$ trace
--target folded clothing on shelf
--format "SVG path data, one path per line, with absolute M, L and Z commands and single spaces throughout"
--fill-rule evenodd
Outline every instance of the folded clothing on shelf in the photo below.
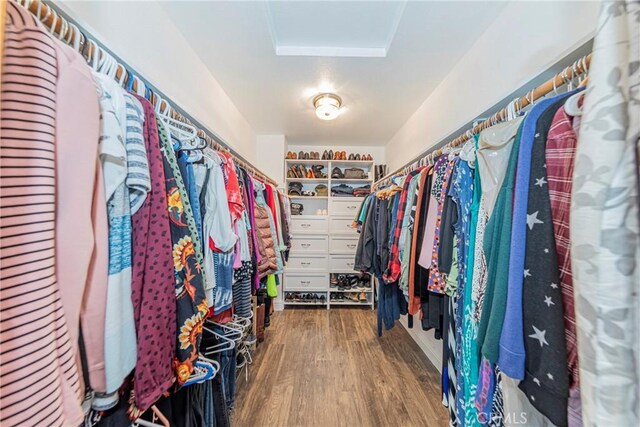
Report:
M 298 182 L 290 182 L 288 188 L 288 194 L 290 195 L 301 196 L 303 187 L 302 183 Z
M 345 184 L 342 184 L 338 185 L 332 186 L 331 190 L 332 196 L 353 196 L 354 189 L 350 186 Z
M 294 215 L 302 215 L 304 209 L 304 205 L 300 203 L 291 203 L 290 208 L 291 206 L 291 214 Z
M 370 186 L 362 186 L 354 189 L 353 194 L 356 197 L 364 197 L 370 194 L 371 190 L 370 191 Z

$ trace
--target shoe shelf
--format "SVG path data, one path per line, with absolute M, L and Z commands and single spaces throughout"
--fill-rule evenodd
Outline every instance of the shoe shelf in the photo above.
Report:
M 305 159 L 285 159 L 285 163 L 289 165 L 292 164 L 327 164 L 331 161 L 327 160 L 323 160 Z
M 286 181 L 289 182 L 327 182 L 330 180 L 327 178 L 286 178 Z
M 289 195 L 289 198 L 292 199 L 328 199 L 328 196 L 301 196 Z
M 309 306 L 325 306 L 328 304 L 325 302 L 311 302 L 289 301 L 285 301 L 284 304 L 287 305 Z
M 371 303 L 368 301 L 359 302 L 353 301 L 330 301 L 330 305 L 334 305 L 357 306 L 369 306 Z
M 359 235 L 353 228 L 348 228 L 365 197 L 346 196 L 348 197 L 334 196 L 330 194 L 332 185 L 346 184 L 352 187 L 371 186 L 373 182 L 373 171 L 375 162 L 371 160 L 343 160 L 285 159 L 284 166 L 285 177 L 291 166 L 302 165 L 308 169 L 315 165 L 323 166 L 322 173 L 327 174 L 328 178 L 302 178 L 286 177 L 286 186 L 293 182 L 299 182 L 305 191 L 313 191 L 316 184 L 327 184 L 329 196 L 289 196 L 290 200 L 304 205 L 303 215 L 292 216 L 292 229 L 296 242 L 290 253 L 289 264 L 285 269 L 282 289 L 285 297 L 284 306 L 321 306 L 327 309 L 338 306 L 365 307 L 374 309 L 376 292 L 372 275 L 366 279 L 368 287 L 361 285 L 357 288 L 339 290 L 337 286 L 331 283 L 332 274 L 359 274 L 352 269 Z M 311 293 L 326 297 L 325 302 L 301 301 L 286 300 L 287 295 L 297 292 L 302 294 Z M 348 168 L 360 168 L 364 171 L 360 178 L 331 178 L 333 168 L 339 168 L 343 175 Z M 366 295 L 366 301 L 354 301 L 349 298 L 349 293 Z M 313 215 L 319 210 L 326 211 L 326 215 Z M 331 301 L 331 295 L 342 297 Z

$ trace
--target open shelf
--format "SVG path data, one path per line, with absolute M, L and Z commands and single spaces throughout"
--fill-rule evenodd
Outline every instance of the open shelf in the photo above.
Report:
M 288 197 L 291 199 L 328 199 L 328 196 L 301 196 L 289 195 Z
M 337 166 L 338 167 L 363 166 L 374 165 L 374 161 L 364 160 L 331 160 L 331 166 L 333 167 Z
M 288 182 L 325 182 L 325 183 L 329 181 L 328 178 L 286 178 L 287 183 Z
M 362 183 L 372 183 L 373 181 L 372 179 L 364 178 L 360 179 L 338 178 L 331 178 L 331 181 L 340 182 Z
M 374 291 L 370 288 L 367 290 L 359 290 L 355 289 L 347 290 L 339 290 L 336 288 L 330 288 L 329 290 L 330 292 L 349 293 L 354 293 L 358 292 L 358 293 L 362 292 L 367 293 L 371 293 Z
M 302 163 L 311 164 L 326 164 L 330 161 L 328 160 L 306 159 L 300 160 L 302 159 L 285 159 L 285 162 L 289 164 L 293 164 L 297 163 L 302 164 Z
M 371 302 L 369 301 L 358 302 L 352 301 L 329 301 L 330 305 L 343 305 L 348 306 L 346 305 L 355 306 L 363 306 L 367 307 L 371 305 Z
M 323 304 L 323 302 L 300 302 L 288 301 L 284 301 L 284 304 L 291 305 L 303 305 L 318 306 L 322 306 L 326 305 L 326 300 Z

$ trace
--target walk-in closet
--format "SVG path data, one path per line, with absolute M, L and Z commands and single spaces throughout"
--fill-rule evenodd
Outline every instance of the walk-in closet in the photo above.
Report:
M 636 427 L 640 421 L 640 0 L 459 0 L 310 1 L 294 0 L 0 0 L 0 425 L 10 427 L 384 427 L 417 426 L 482 427 Z

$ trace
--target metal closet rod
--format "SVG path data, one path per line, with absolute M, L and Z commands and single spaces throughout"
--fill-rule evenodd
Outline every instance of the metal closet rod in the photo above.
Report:
M 136 91 L 139 81 L 148 89 L 145 96 L 154 106 L 157 100 L 161 100 L 161 107 L 169 107 L 170 99 L 159 90 L 140 77 L 139 73 L 134 72 L 132 68 L 111 51 L 94 39 L 87 37 L 88 32 L 81 26 L 49 1 L 35 0 L 14 0 L 23 5 L 35 16 L 54 34 L 62 41 L 72 46 L 73 41 L 79 34 L 80 40 L 78 50 L 87 60 L 94 54 L 94 49 L 99 46 L 117 61 L 116 80 L 121 81 L 125 72 L 124 81 L 128 83 L 132 79 L 133 90 Z M 277 187 L 277 182 L 251 164 L 239 154 L 225 143 L 210 130 L 179 107 L 171 105 L 171 118 L 195 127 L 199 136 L 204 139 L 211 148 L 228 153 L 233 157 L 235 162 L 253 175 Z
M 401 167 L 377 181 L 372 185 L 374 190 L 380 186 L 388 183 L 395 176 L 407 174 L 422 164 L 429 164 L 433 163 L 434 159 L 443 154 L 447 149 L 449 150 L 462 145 L 474 135 L 479 132 L 498 123 L 506 121 L 510 115 L 509 110 L 517 112 L 532 104 L 537 100 L 553 92 L 558 88 L 570 82 L 576 77 L 587 73 L 588 71 L 591 59 L 591 54 L 582 57 L 553 77 L 521 97 L 516 99 L 487 119 L 474 126 L 470 129 L 451 140 L 439 148 L 433 147 L 422 153 L 411 160 Z

